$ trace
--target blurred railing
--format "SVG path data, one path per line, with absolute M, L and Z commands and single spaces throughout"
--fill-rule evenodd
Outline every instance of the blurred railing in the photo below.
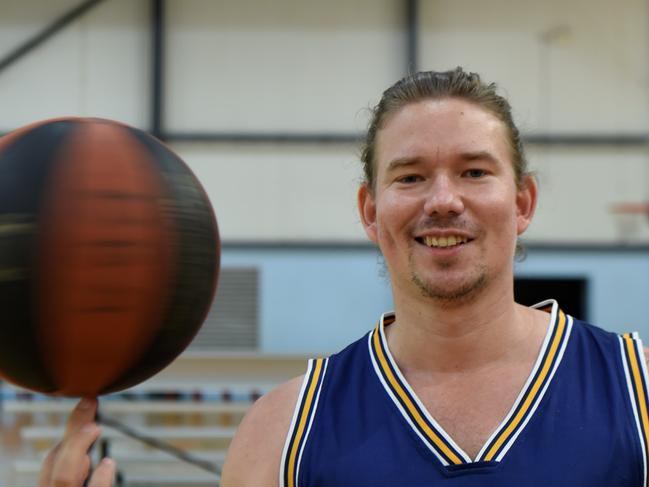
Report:
M 103 423 L 102 446 L 118 463 L 122 486 L 155 485 L 201 486 L 218 484 L 220 470 L 230 442 L 240 421 L 256 399 L 284 381 L 302 374 L 306 367 L 306 356 L 272 356 L 252 354 L 210 354 L 192 353 L 183 356 L 155 377 L 130 390 L 100 397 L 100 415 L 109 419 Z M 67 416 L 77 402 L 73 399 L 44 396 L 4 384 L 0 391 L 3 431 L 12 433 L 14 440 L 14 452 L 11 464 L 11 485 L 16 487 L 33 486 L 45 455 L 62 437 Z M 188 457 L 194 464 L 179 460 L 174 450 Z M 201 464 L 215 466 L 211 472 L 196 467 Z M 98 447 L 93 454 L 97 461 L 102 450 Z M 166 444 L 167 452 L 159 447 Z M 141 438 L 132 438 L 133 432 Z

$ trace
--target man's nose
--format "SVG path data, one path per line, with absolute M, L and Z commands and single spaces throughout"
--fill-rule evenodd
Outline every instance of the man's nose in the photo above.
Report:
M 427 215 L 443 215 L 454 214 L 458 215 L 462 213 L 464 209 L 464 204 L 460 189 L 452 178 L 441 175 L 433 179 L 427 193 L 424 206 L 424 210 Z

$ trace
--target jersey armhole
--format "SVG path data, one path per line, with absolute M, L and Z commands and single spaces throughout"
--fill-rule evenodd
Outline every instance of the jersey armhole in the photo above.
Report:
M 279 485 L 281 487 L 297 487 L 297 482 L 301 457 L 313 422 L 328 361 L 328 357 L 309 360 L 298 398 L 295 407 L 291 423 L 287 435 L 281 459 Z
M 647 446 L 649 442 L 649 398 L 647 387 L 649 383 L 646 362 L 642 342 L 637 332 L 623 334 L 618 337 L 627 387 L 635 421 L 643 458 L 643 486 L 647 486 L 647 471 L 648 455 Z

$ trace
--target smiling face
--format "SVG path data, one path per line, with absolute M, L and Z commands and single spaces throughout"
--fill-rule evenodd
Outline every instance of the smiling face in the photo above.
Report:
M 472 103 L 460 99 L 446 98 L 408 104 L 389 116 L 377 134 L 375 158 L 376 184 L 374 189 L 362 186 L 359 191 L 359 207 L 362 221 L 369 238 L 378 244 L 384 256 L 392 281 L 395 298 L 402 292 L 411 293 L 451 304 L 464 302 L 495 286 L 502 292 L 512 292 L 514 254 L 517 236 L 524 232 L 532 218 L 536 201 L 536 187 L 532 177 L 525 177 L 517 186 L 504 124 L 489 112 Z

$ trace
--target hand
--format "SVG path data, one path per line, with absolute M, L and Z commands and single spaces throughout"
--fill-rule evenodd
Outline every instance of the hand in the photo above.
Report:
M 88 451 L 92 444 L 99 438 L 101 431 L 98 425 L 94 421 L 98 400 L 87 398 L 81 400 L 72 412 L 67 422 L 63 440 L 52 449 L 46 458 L 40 473 L 38 487 L 81 487 L 88 476 L 91 466 L 91 461 Z M 93 472 L 87 487 L 111 487 L 115 472 L 115 464 L 113 460 L 105 457 Z

